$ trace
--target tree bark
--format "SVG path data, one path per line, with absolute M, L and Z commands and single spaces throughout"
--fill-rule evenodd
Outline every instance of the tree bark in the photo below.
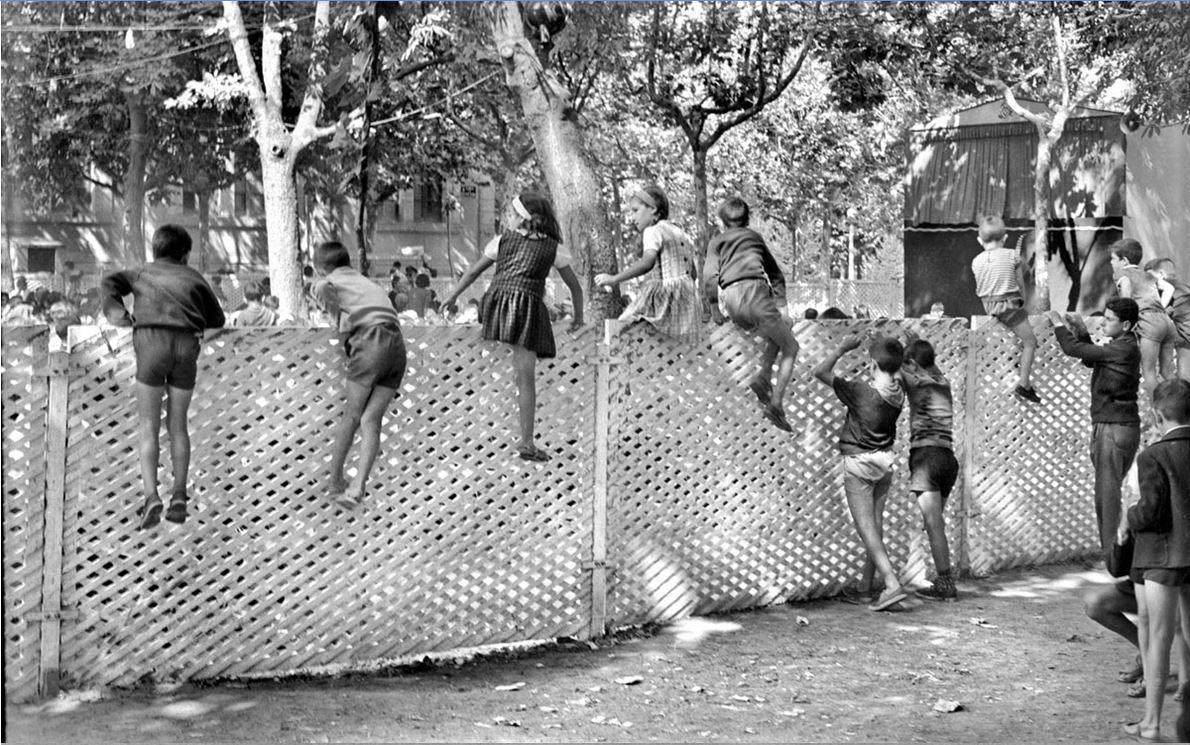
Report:
M 123 187 L 124 205 L 122 232 L 124 244 L 124 261 L 132 266 L 142 266 L 149 254 L 144 237 L 144 223 L 146 152 L 146 110 L 136 91 L 127 89 L 124 94 L 129 116 L 129 159 Z
M 517 93 L 533 140 L 538 162 L 546 179 L 565 241 L 574 257 L 576 272 L 585 277 L 590 319 L 597 321 L 614 313 L 613 299 L 604 292 L 592 292 L 591 277 L 598 272 L 614 273 L 616 269 L 615 251 L 607 208 L 604 204 L 591 160 L 585 148 L 583 134 L 576 122 L 565 90 L 552 73 L 544 69 L 533 47 L 526 37 L 519 7 L 515 2 L 490 5 L 488 11 L 495 48 L 503 62 L 508 87 Z
M 699 271 L 702 267 L 710 237 L 711 228 L 709 222 L 709 217 L 706 163 L 707 155 L 707 150 L 692 142 L 694 194 L 696 241 Z
M 375 208 L 370 192 L 370 186 L 372 171 L 372 145 L 374 140 L 371 130 L 373 108 L 371 88 L 380 70 L 380 36 L 378 23 L 379 15 L 379 5 L 374 1 L 364 22 L 369 38 L 369 63 L 366 84 L 363 118 L 363 140 L 358 167 L 358 209 L 356 225 L 357 248 L 359 259 L 359 271 L 366 276 L 370 271 L 370 261 L 369 252 Z
M 204 274 L 207 272 L 210 247 L 209 243 L 210 221 L 210 203 L 211 193 L 206 191 L 196 194 L 196 205 L 198 212 L 198 234 L 197 239 L 198 267 L 200 272 Z

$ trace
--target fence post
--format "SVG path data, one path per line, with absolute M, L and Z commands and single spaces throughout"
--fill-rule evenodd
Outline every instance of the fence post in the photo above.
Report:
M 591 572 L 591 603 L 588 632 L 589 638 L 606 634 L 607 616 L 607 521 L 610 445 L 610 379 L 614 360 L 611 354 L 611 343 L 618 329 L 616 321 L 604 320 L 603 339 L 597 343 L 595 401 L 594 479 L 592 525 L 591 558 L 587 565 Z
M 40 620 L 40 641 L 38 694 L 43 697 L 56 696 L 59 690 L 60 651 L 62 610 L 61 606 L 67 429 L 67 422 L 70 354 L 66 352 L 51 352 L 49 356 L 48 375 L 49 379 L 47 411 L 45 504 L 43 530 L 43 564 L 40 612 L 36 615 Z
M 971 554 L 971 522 L 974 512 L 974 483 L 977 459 L 977 452 L 980 445 L 978 438 L 978 363 L 980 335 L 972 320 L 967 330 L 967 341 L 965 357 L 964 416 L 963 426 L 964 454 L 962 489 L 959 564 L 959 574 L 968 574 L 972 568 Z

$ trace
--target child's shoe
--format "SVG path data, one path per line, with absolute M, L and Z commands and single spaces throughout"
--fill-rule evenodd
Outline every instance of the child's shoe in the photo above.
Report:
M 749 387 L 756 397 L 761 405 L 767 407 L 771 404 L 771 386 L 767 381 L 757 378 L 749 382 Z
M 1014 395 L 1023 400 L 1040 405 L 1041 400 L 1033 387 L 1029 387 L 1027 388 L 1019 385 L 1014 388 Z
M 956 600 L 958 595 L 957 589 L 953 575 L 951 572 L 939 575 L 934 581 L 932 587 L 917 591 L 918 596 L 932 600 Z
M 188 515 L 187 509 L 188 495 L 184 490 L 178 490 L 172 494 L 169 506 L 165 513 L 165 519 L 176 524 L 181 524 L 185 522 Z
M 793 432 L 793 428 L 787 420 L 784 412 L 781 407 L 774 405 L 768 405 L 764 411 L 764 416 L 779 429 L 788 432 Z
M 159 524 L 162 515 L 163 505 L 159 498 L 155 495 L 147 495 L 144 503 L 137 513 L 140 518 L 138 529 L 148 529 L 154 527 Z
M 867 607 L 873 611 L 881 611 L 889 609 L 893 606 L 908 598 L 908 594 L 902 587 L 886 588 L 874 602 Z

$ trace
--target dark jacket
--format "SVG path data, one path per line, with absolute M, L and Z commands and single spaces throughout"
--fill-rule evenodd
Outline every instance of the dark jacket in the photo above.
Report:
M 714 302 L 718 296 L 718 290 L 738 281 L 748 279 L 767 280 L 770 286 L 772 295 L 780 307 L 784 305 L 786 296 L 785 277 L 761 236 L 753 230 L 743 227 L 733 227 L 726 229 L 712 239 L 708 247 L 703 274 L 704 291 L 708 299 Z
M 1137 399 L 1140 377 L 1140 366 L 1141 356 L 1135 334 L 1126 332 L 1105 345 L 1094 344 L 1088 335 L 1081 334 L 1077 337 L 1070 329 L 1058 325 L 1055 329 L 1055 336 L 1064 353 L 1082 360 L 1086 366 L 1092 368 L 1091 393 L 1091 423 L 1140 424 Z
M 1182 427 L 1169 432 L 1160 440 L 1141 452 L 1137 459 L 1140 484 L 1140 501 L 1128 510 L 1128 526 L 1135 536 L 1133 566 L 1137 568 L 1167 568 L 1190 567 L 1190 427 Z
M 159 259 L 139 269 L 115 272 L 104 276 L 101 282 L 103 309 L 109 321 L 117 326 L 152 327 L 174 328 L 198 332 L 211 328 L 222 328 L 225 323 L 224 313 L 211 287 L 198 271 L 187 265 L 171 260 Z M 122 299 L 129 294 L 133 294 L 135 317 L 128 313 Z

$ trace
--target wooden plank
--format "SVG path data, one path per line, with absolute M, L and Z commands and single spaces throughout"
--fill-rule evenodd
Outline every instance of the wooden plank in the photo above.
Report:
M 962 432 L 964 452 L 960 514 L 959 544 L 957 554 L 958 570 L 961 575 L 969 573 L 971 569 L 970 542 L 970 524 L 973 517 L 974 501 L 974 484 L 977 471 L 977 455 L 980 448 L 978 418 L 980 410 L 978 380 L 979 351 L 982 334 L 973 328 L 967 333 L 967 346 L 964 358 L 965 378 Z
M 611 361 L 612 343 L 616 335 L 616 321 L 606 319 L 602 343 L 597 345 L 598 355 L 596 370 L 594 423 L 595 427 L 594 458 L 593 466 L 594 482 L 592 513 L 591 594 L 591 611 L 588 630 L 588 637 L 602 636 L 606 632 L 607 616 L 607 530 L 610 412 L 610 381 L 612 373 Z
M 61 623 L 59 612 L 61 608 L 67 429 L 69 378 L 68 374 L 69 354 L 65 352 L 50 353 L 49 388 L 47 419 L 45 496 L 42 588 L 41 599 L 41 622 L 39 673 L 39 694 L 45 697 L 57 696 L 59 686 Z

